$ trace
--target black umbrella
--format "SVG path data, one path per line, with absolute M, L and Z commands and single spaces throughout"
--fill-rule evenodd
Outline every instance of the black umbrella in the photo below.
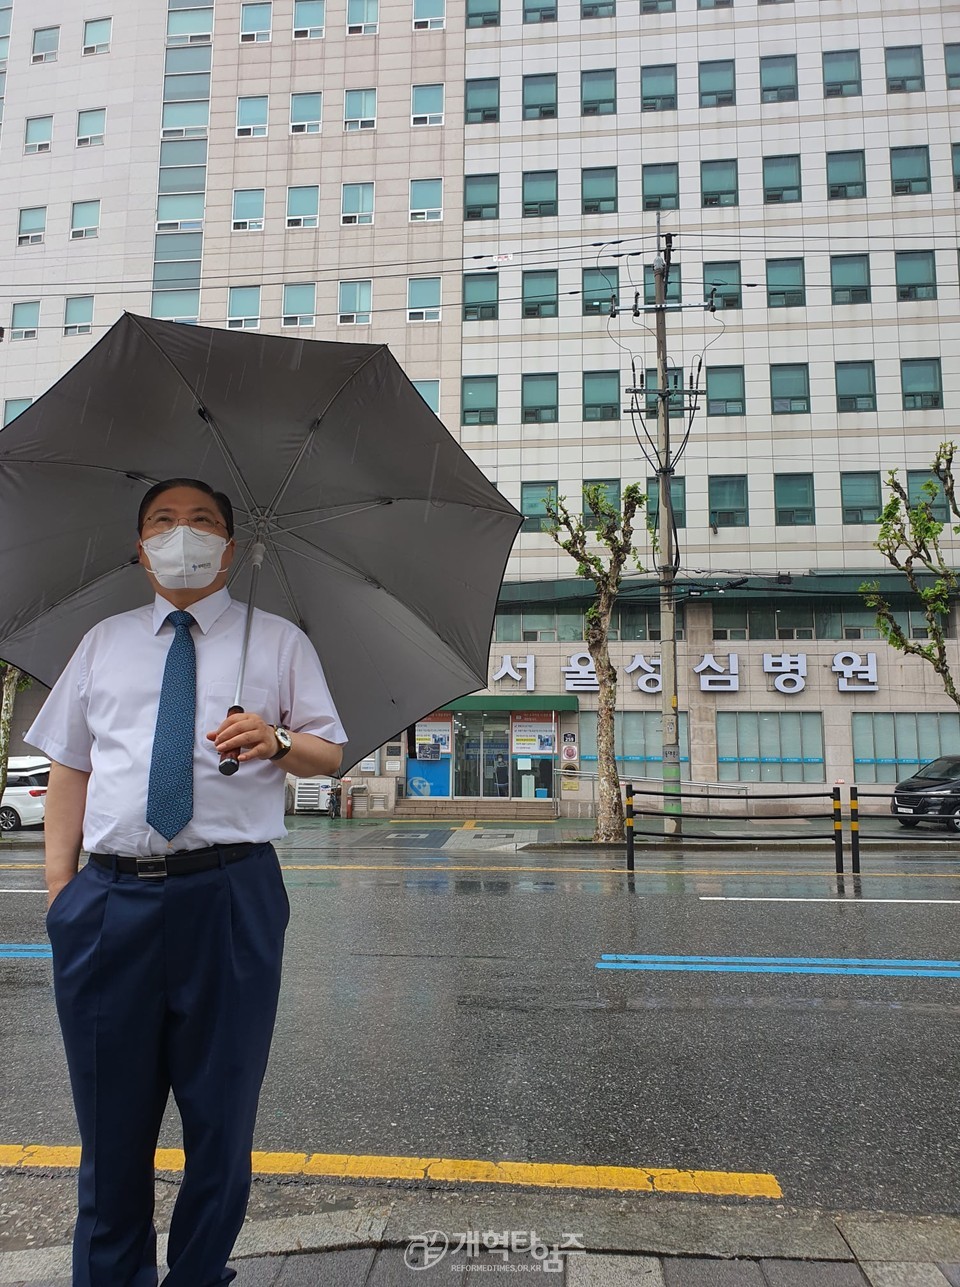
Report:
M 297 621 L 316 646 L 348 736 L 344 764 L 351 765 L 423 714 L 486 684 L 488 650 L 498 590 L 521 517 L 479 470 L 426 405 L 385 346 L 301 340 L 176 324 L 125 314 L 87 355 L 0 434 L 0 656 L 50 686 L 86 630 L 104 617 L 145 603 L 150 588 L 135 561 L 136 509 L 147 486 L 169 476 L 199 477 L 229 494 L 236 508 L 238 552 L 229 589 L 250 601 L 253 565 L 262 545 L 263 561 L 255 592 L 257 606 Z

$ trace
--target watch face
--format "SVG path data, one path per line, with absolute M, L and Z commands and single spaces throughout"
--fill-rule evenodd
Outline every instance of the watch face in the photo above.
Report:
M 275 727 L 275 734 L 282 752 L 292 748 L 292 739 L 288 730 L 281 727 Z

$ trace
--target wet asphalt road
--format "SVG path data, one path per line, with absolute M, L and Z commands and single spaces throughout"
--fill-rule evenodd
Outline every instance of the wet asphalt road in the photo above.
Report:
M 960 960 L 960 885 L 960 863 L 930 856 L 872 859 L 856 888 L 849 877 L 840 900 L 828 855 L 643 857 L 632 889 L 613 854 L 495 852 L 466 846 L 434 848 L 448 833 L 319 830 L 294 834 L 281 855 L 292 906 L 281 1012 L 257 1130 L 258 1150 L 358 1153 L 772 1172 L 792 1207 L 960 1213 L 960 978 L 631 972 L 596 969 L 602 953 Z M 53 1006 L 49 960 L 0 959 L 0 1008 L 3 1042 L 1 1143 L 73 1144 L 76 1137 Z M 42 905 L 40 889 L 40 872 L 26 865 L 0 871 L 0 943 L 43 942 Z M 162 1144 L 179 1143 L 171 1115 Z M 706 901 L 760 897 L 826 901 Z M 40 860 L 41 850 L 23 848 L 25 864 Z

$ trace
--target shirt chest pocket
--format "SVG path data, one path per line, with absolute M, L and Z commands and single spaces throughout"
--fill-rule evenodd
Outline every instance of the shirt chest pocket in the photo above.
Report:
M 200 707 L 203 721 L 202 734 L 215 731 L 225 719 L 229 709 L 234 703 L 237 685 L 224 682 L 213 682 L 206 685 L 203 691 L 203 699 Z M 271 708 L 277 703 L 273 702 L 267 689 L 251 686 L 245 684 L 242 691 L 241 704 L 245 711 L 258 714 L 268 723 L 275 723 L 279 718 L 279 712 Z

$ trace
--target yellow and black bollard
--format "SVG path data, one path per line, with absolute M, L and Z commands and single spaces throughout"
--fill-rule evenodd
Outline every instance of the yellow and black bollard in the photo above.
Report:
M 627 870 L 632 873 L 634 869 L 634 793 L 633 784 L 629 782 L 625 784 L 625 794 L 626 862 Z
M 835 873 L 842 876 L 844 871 L 843 851 L 842 816 L 841 795 L 839 786 L 834 786 L 832 791 L 835 852 Z
M 850 823 L 852 871 L 854 875 L 860 875 L 860 844 L 859 823 L 858 790 L 856 786 L 850 786 Z

